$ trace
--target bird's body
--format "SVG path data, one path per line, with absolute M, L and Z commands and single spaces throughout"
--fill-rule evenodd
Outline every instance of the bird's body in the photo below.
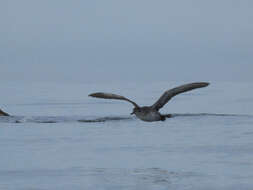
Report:
M 141 107 L 134 112 L 135 115 L 140 119 L 144 121 L 148 121 L 149 122 L 154 121 L 158 121 L 162 120 L 162 116 L 159 112 L 155 110 L 150 107 L 146 106 L 142 107 Z
M 191 83 L 179 86 L 175 88 L 165 91 L 162 95 L 153 105 L 149 106 L 145 106 L 141 107 L 137 104 L 131 100 L 122 96 L 114 94 L 108 93 L 104 93 L 100 92 L 91 94 L 89 96 L 98 98 L 111 99 L 125 100 L 133 104 L 134 106 L 133 112 L 130 114 L 135 114 L 138 118 L 144 121 L 152 122 L 153 121 L 164 121 L 167 117 L 171 117 L 170 113 L 167 115 L 163 115 L 159 113 L 159 109 L 160 109 L 173 97 L 181 93 L 189 91 L 194 89 L 199 88 L 205 87 L 209 85 L 209 83 L 203 82 L 199 82 L 197 83 Z

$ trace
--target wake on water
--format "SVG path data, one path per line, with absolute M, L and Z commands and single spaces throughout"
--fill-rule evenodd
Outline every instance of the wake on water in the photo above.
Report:
M 123 121 L 127 121 L 136 120 L 137 118 L 133 116 L 134 117 L 126 116 L 103 116 L 105 117 L 92 116 L 43 116 L 0 116 L 0 123 L 63 123 L 67 122 L 69 123 L 74 122 L 93 123 L 106 122 Z M 221 118 L 222 117 L 241 118 L 245 118 L 245 117 L 249 118 L 253 118 L 253 115 L 235 114 L 229 114 L 209 113 L 173 113 L 171 117 L 167 120 L 172 119 L 178 117 L 196 117 L 200 118 L 209 117 L 217 117 Z

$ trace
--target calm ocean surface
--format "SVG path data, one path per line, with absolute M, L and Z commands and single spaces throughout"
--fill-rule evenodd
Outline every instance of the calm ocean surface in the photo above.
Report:
M 99 91 L 118 93 L 127 97 L 142 105 L 152 105 L 165 90 L 184 83 L 161 82 L 157 83 L 81 84 L 29 84 L 0 83 L 1 98 L 0 108 L 14 116 L 12 117 L 0 117 L 0 190 L 136 190 L 169 190 L 221 190 L 253 190 L 253 84 L 247 83 L 212 83 L 209 87 L 192 91 L 175 97 L 160 111 L 164 113 L 173 113 L 174 117 L 163 122 L 143 122 L 131 116 L 132 105 L 124 101 L 96 99 L 87 97 L 89 93 Z

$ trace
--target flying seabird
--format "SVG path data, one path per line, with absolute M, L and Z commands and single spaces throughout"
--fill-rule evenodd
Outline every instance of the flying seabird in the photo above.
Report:
M 5 112 L 0 109 L 0 116 L 11 116 L 9 114 Z
M 167 117 L 171 117 L 171 114 L 164 115 L 159 113 L 159 110 L 173 97 L 181 93 L 182 93 L 198 88 L 206 87 L 210 84 L 206 82 L 197 82 L 195 83 L 191 83 L 182 85 L 172 89 L 165 91 L 162 95 L 153 105 L 149 106 L 145 106 L 141 107 L 138 105 L 133 101 L 123 96 L 114 94 L 108 93 L 99 92 L 90 94 L 89 96 L 97 98 L 110 99 L 124 100 L 129 102 L 133 104 L 134 106 L 133 112 L 130 114 L 135 114 L 138 118 L 144 121 L 152 122 L 153 121 L 164 121 Z

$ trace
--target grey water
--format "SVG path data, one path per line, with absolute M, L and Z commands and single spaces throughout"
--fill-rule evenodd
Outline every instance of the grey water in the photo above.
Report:
M 240 189 L 249 190 L 253 188 L 253 85 L 249 83 L 218 83 L 212 82 L 209 87 L 179 95 L 172 99 L 160 112 L 165 113 L 172 113 L 173 117 L 163 122 L 153 122 L 149 123 L 141 121 L 130 115 L 133 106 L 125 101 L 93 99 L 86 96 L 92 92 L 101 91 L 117 93 L 126 96 L 141 105 L 152 105 L 165 90 L 185 82 L 172 82 L 146 83 L 110 83 L 78 84 L 43 83 L 19 84 L 6 83 L 0 85 L 1 97 L 0 108 L 12 115 L 11 117 L 0 117 L 0 189 L 7 190 L 67 190 L 71 189 L 76 190 L 114 190 L 122 189 L 126 190 L 143 189 L 171 190 L 224 189 Z

